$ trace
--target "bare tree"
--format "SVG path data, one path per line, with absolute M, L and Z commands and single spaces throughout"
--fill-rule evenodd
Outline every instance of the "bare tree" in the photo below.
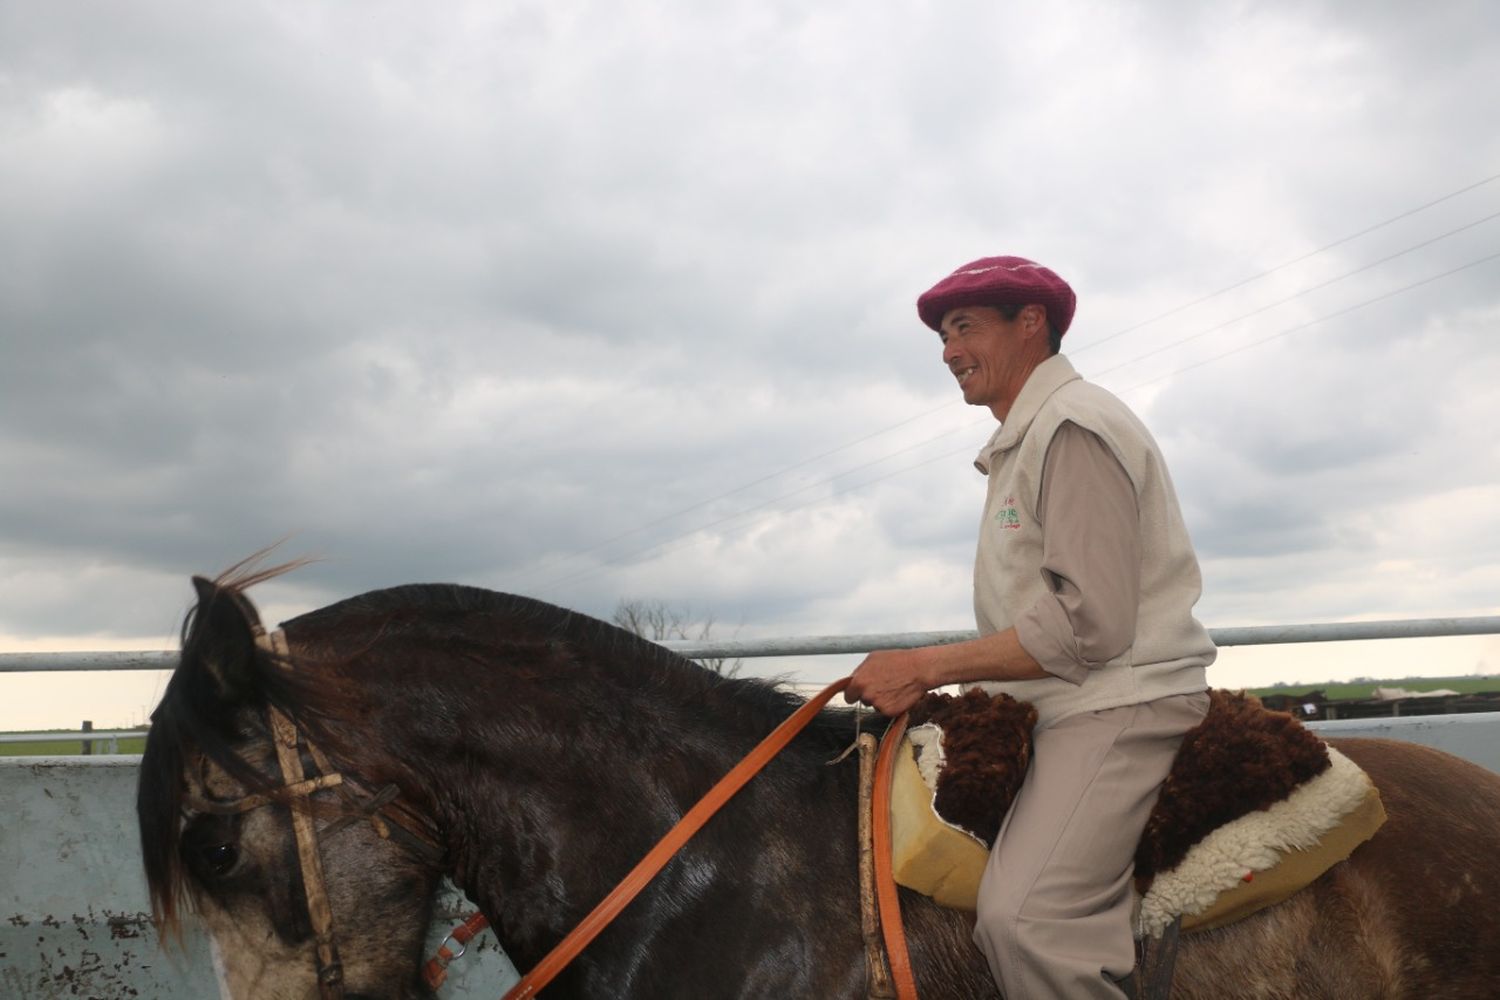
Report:
M 714 625 L 713 615 L 695 622 L 687 609 L 668 605 L 662 600 L 620 599 L 612 617 L 614 624 L 644 638 L 656 642 L 664 640 L 705 640 L 710 638 Z M 742 667 L 741 659 L 708 658 L 695 661 L 727 677 L 736 676 Z

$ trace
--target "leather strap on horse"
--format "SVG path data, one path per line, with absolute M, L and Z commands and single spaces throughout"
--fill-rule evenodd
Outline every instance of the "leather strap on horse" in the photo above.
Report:
M 317 976 L 320 994 L 324 1000 L 341 1000 L 343 980 L 342 968 L 333 934 L 331 909 L 327 896 L 317 845 L 313 816 L 290 801 L 289 806 L 310 922 L 315 935 L 317 960 Z M 273 705 L 269 711 L 278 758 L 288 785 L 303 781 L 296 726 Z
M 446 980 L 448 967 L 451 962 L 465 953 L 470 940 L 488 927 L 488 920 L 481 912 L 476 912 L 448 934 L 441 943 L 434 957 L 428 960 L 423 969 L 423 979 L 434 993 Z M 459 946 L 457 952 L 447 946 L 450 940 Z
M 899 897 L 892 871 L 892 841 L 890 817 L 890 798 L 896 758 L 909 717 L 904 713 L 891 724 L 882 740 L 876 764 L 873 810 L 873 840 L 881 929 L 884 937 L 891 973 L 899 1000 L 917 1000 L 918 996 L 901 917 Z
M 215 814 L 229 815 L 251 811 L 273 802 L 285 803 L 290 813 L 309 921 L 315 937 L 316 976 L 321 1000 L 342 1000 L 344 993 L 343 971 L 333 927 L 333 919 L 321 865 L 315 817 L 332 816 L 322 835 L 327 838 L 353 822 L 366 819 L 384 840 L 396 835 L 410 851 L 432 864 L 441 861 L 445 852 L 436 838 L 425 833 L 419 816 L 397 801 L 399 790 L 394 784 L 364 797 L 352 790 L 358 783 L 346 780 L 311 740 L 304 740 L 292 718 L 273 705 L 267 705 L 267 716 L 284 784 L 278 789 L 250 794 L 233 801 L 213 801 L 191 794 L 186 798 L 192 807 Z M 267 633 L 252 608 L 236 594 L 249 621 L 256 646 L 287 670 L 294 666 L 285 632 L 279 629 Z M 335 789 L 344 802 L 342 806 L 316 802 L 310 796 L 323 789 Z M 307 778 L 301 761 L 304 750 L 323 773 Z
M 309 812 L 299 807 L 299 800 L 288 800 L 309 917 L 316 943 L 317 977 L 320 995 L 325 1000 L 340 1000 L 343 996 L 343 972 L 333 932 L 331 908 L 328 899 L 318 849 L 313 817 Z M 276 752 L 283 776 L 289 787 L 304 781 L 297 727 L 287 716 L 273 705 L 268 710 Z M 291 662 L 285 634 L 279 629 L 267 635 L 257 626 L 256 642 L 266 646 L 285 662 Z
M 865 943 L 867 980 L 866 1000 L 898 1000 L 891 976 L 881 935 L 875 884 L 876 879 L 872 822 L 874 813 L 873 787 L 878 743 L 874 734 L 863 732 L 857 738 L 859 756 L 858 831 L 858 865 L 860 901 L 861 933 Z
M 709 790 L 672 828 L 612 891 L 550 952 L 505 995 L 504 1000 L 521 1000 L 532 997 L 565 968 L 649 882 L 714 813 L 756 774 L 814 718 L 834 695 L 844 690 L 850 679 L 844 678 L 827 686 L 780 725 Z

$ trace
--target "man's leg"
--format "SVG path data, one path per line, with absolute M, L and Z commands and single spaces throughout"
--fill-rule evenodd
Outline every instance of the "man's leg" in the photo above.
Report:
M 1202 720 L 1208 706 L 1206 693 L 1172 698 L 1072 717 L 1036 733 L 1031 769 L 1003 825 L 982 879 L 974 937 L 1008 1000 L 1116 1000 L 1123 995 L 1104 976 L 1124 977 L 1134 965 L 1134 947 L 1130 924 L 1133 853 L 1184 734 Z

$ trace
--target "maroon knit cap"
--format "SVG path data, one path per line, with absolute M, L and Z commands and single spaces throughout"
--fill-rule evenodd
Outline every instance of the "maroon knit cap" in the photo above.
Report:
M 1049 322 L 1061 335 L 1069 329 L 1075 310 L 1076 297 L 1071 287 L 1052 270 L 1021 257 L 999 256 L 980 259 L 962 266 L 921 295 L 916 302 L 921 321 L 936 331 L 940 329 L 942 319 L 950 310 L 965 306 L 994 306 L 1040 304 L 1045 306 Z

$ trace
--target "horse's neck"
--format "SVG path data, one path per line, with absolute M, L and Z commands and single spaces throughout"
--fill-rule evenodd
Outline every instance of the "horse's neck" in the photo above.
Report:
M 657 825 L 660 816 L 685 810 L 779 721 L 738 717 L 720 699 L 691 688 L 620 687 L 593 689 L 579 685 L 565 691 L 491 717 L 482 712 L 461 754 L 485 760 L 472 777 L 490 786 L 491 794 L 519 805 L 538 800 L 551 804 L 546 811 L 588 803 L 588 811 L 610 816 L 616 834 L 634 824 Z M 590 830 L 576 830 L 574 835 L 587 836 Z
M 450 774 L 437 808 L 450 835 L 455 880 L 490 914 L 500 916 L 508 947 L 518 950 L 518 960 L 569 927 L 600 899 L 692 805 L 775 725 L 763 712 L 735 702 L 733 690 L 710 692 L 642 687 L 576 694 L 574 700 L 512 708 L 509 726 L 492 726 L 486 745 L 454 750 L 471 758 L 458 787 Z M 817 813 L 838 808 L 826 793 L 807 792 L 802 782 L 783 773 L 778 780 L 761 779 L 741 795 L 757 801 L 754 814 L 783 815 L 788 808 Z M 759 834 L 753 827 L 733 833 L 723 824 L 696 837 L 695 850 L 709 853 L 751 851 Z M 827 789 L 839 782 L 837 776 L 818 772 L 811 780 Z

